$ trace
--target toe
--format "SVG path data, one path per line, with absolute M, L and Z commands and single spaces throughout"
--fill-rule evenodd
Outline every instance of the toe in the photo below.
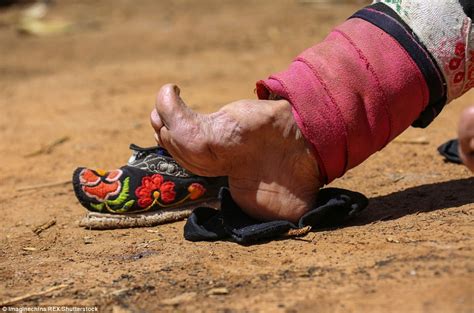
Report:
M 180 91 L 176 85 L 172 84 L 167 84 L 162 87 L 157 95 L 155 107 L 151 114 L 151 123 L 156 133 L 155 138 L 159 145 L 165 148 L 177 159 L 186 159 L 186 155 L 188 155 L 192 146 L 190 142 L 190 138 L 195 138 L 197 133 L 200 133 L 198 120 L 199 116 L 189 109 L 179 95 Z
M 191 120 L 195 118 L 194 113 L 186 106 L 184 102 L 179 95 L 181 90 L 176 85 L 172 84 L 165 84 L 160 90 L 157 96 L 155 107 L 156 113 L 162 124 L 164 126 L 170 130 L 172 130 L 184 122 Z M 159 122 L 157 125 L 160 126 Z
M 470 170 L 474 172 L 474 106 L 472 106 L 463 111 L 460 119 L 458 132 L 460 147 L 459 145 L 459 150 L 461 158 L 463 162 Z
M 164 126 L 162 121 L 157 112 L 156 109 L 153 109 L 150 115 L 150 120 L 151 124 L 154 129 L 157 134 L 163 126 Z
M 211 142 L 217 132 L 215 131 L 216 125 L 224 127 L 223 123 L 216 123 L 209 116 L 197 113 L 191 110 L 180 97 L 180 90 L 176 85 L 168 84 L 161 88 L 156 99 L 155 109 L 151 114 L 151 123 L 156 132 L 155 137 L 158 144 L 168 150 L 168 151 L 179 164 L 193 173 L 205 176 L 224 176 L 222 163 L 226 163 L 226 160 L 216 160 L 216 156 L 212 152 Z M 218 140 L 217 146 L 223 142 Z

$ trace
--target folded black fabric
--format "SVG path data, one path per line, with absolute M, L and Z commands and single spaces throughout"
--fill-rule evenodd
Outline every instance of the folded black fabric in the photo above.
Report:
M 438 147 L 438 151 L 441 155 L 445 157 L 446 161 L 453 163 L 459 164 L 463 164 L 459 156 L 459 150 L 458 152 L 459 143 L 457 139 L 453 139 L 451 140 L 450 140 Z
M 368 199 L 360 193 L 338 188 L 326 188 L 319 191 L 317 203 L 314 208 L 301 217 L 297 224 L 288 221 L 280 220 L 268 222 L 263 222 L 252 218 L 245 214 L 233 200 L 228 189 L 224 187 L 220 190 L 221 211 L 205 207 L 200 207 L 194 210 L 184 227 L 184 238 L 191 241 L 209 241 L 230 239 L 241 244 L 249 244 L 276 239 L 293 234 L 298 235 L 300 230 L 320 229 L 340 226 L 365 208 L 368 204 Z

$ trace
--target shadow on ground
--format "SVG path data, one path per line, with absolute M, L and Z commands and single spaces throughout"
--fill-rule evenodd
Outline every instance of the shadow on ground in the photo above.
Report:
M 448 208 L 457 207 L 472 203 L 474 206 L 474 178 L 461 179 L 418 186 L 399 191 L 386 195 L 370 199 L 369 206 L 355 219 L 347 226 L 363 225 L 382 220 L 390 220 L 397 219 L 404 216 L 422 212 L 428 212 Z

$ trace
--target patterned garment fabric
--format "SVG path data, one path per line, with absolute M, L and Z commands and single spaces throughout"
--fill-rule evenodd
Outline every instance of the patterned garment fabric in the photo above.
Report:
M 130 145 L 133 153 L 126 166 L 109 171 L 81 167 L 76 169 L 73 174 L 73 185 L 76 196 L 80 203 L 90 211 L 111 214 L 139 213 L 180 208 L 217 199 L 219 188 L 227 185 L 227 177 L 207 178 L 190 173 L 183 168 L 161 147 L 142 148 L 135 145 Z
M 377 3 L 360 10 L 350 17 L 353 18 L 360 18 L 378 27 L 388 34 L 400 44 L 412 58 L 421 72 L 428 88 L 429 94 L 428 104 L 418 117 L 411 126 L 424 128 L 428 126 L 441 111 L 447 102 L 447 89 L 444 77 L 436 61 L 418 37 L 413 33 L 409 27 L 397 13 L 388 6 L 383 3 Z
M 459 97 L 474 86 L 474 30 L 472 22 L 472 1 L 446 0 L 375 0 L 376 3 L 381 2 L 393 9 L 427 48 L 436 61 L 443 73 L 447 86 L 448 95 L 447 102 Z M 471 15 L 467 15 L 468 11 Z
M 297 224 L 282 220 L 263 222 L 252 218 L 245 214 L 233 200 L 228 189 L 224 187 L 220 191 L 221 211 L 203 207 L 196 208 L 187 221 L 184 228 L 184 238 L 190 241 L 206 241 L 229 240 L 246 245 L 288 237 L 293 237 L 307 234 L 311 230 L 339 227 L 356 216 L 368 206 L 368 199 L 360 193 L 338 188 L 324 188 L 319 191 L 317 201 L 314 208 L 301 217 Z

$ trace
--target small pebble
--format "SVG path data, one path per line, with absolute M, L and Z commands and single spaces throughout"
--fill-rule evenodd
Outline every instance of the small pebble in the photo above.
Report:
M 195 298 L 197 294 L 196 292 L 187 292 L 185 293 L 184 293 L 175 297 L 167 299 L 161 301 L 161 304 L 166 305 L 170 305 L 174 306 L 178 305 L 182 303 L 189 302 Z
M 84 237 L 83 238 L 84 244 L 92 244 L 93 242 L 92 238 L 90 237 L 86 237 L 88 236 Z
M 210 289 L 207 293 L 209 295 L 225 295 L 229 294 L 229 290 L 228 289 L 224 287 L 219 287 L 221 288 L 214 288 Z
M 395 243 L 399 243 L 401 242 L 397 239 L 392 237 L 387 237 L 386 240 L 388 242 Z

